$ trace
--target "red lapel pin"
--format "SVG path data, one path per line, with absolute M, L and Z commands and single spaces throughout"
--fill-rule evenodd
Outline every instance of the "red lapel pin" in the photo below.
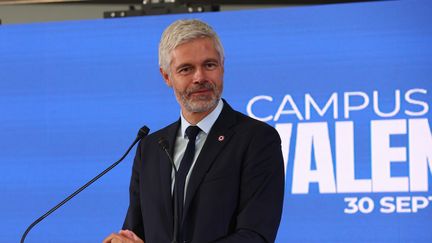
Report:
M 221 142 L 224 140 L 224 136 L 222 135 L 218 137 L 218 141 Z

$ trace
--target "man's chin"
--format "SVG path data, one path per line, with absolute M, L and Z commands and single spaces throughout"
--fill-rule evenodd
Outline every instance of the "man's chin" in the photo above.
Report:
M 185 106 L 189 112 L 199 113 L 211 111 L 213 109 L 214 109 L 218 102 L 217 103 L 217 99 L 211 99 L 209 100 L 196 100 L 187 102 L 187 103 Z

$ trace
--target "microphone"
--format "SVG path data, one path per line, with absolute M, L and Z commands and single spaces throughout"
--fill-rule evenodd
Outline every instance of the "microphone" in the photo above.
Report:
M 23 243 L 26 237 L 29 232 L 33 227 L 44 219 L 59 208 L 78 194 L 92 184 L 101 177 L 111 170 L 116 166 L 127 156 L 130 151 L 134 146 L 137 143 L 149 133 L 149 128 L 145 126 L 143 126 L 139 131 L 136 138 L 121 158 L 106 169 L 92 179 L 84 185 L 71 194 L 65 199 L 52 208 L 47 212 L 43 215 L 37 219 L 31 224 L 29 226 L 24 233 L 22 237 L 20 242 Z
M 171 165 L 175 171 L 176 173 L 177 171 L 177 169 L 171 156 L 168 150 L 169 148 L 169 144 L 167 140 L 163 137 L 161 137 L 160 139 L 159 137 L 158 143 L 162 150 L 164 150 L 167 156 L 168 157 L 171 164 Z
M 174 222 L 173 237 L 171 243 L 177 243 L 178 227 L 179 218 L 178 213 L 177 203 L 179 199 L 178 199 L 176 191 L 178 187 L 174 186 L 174 190 L 173 194 L 174 198 Z M 177 169 L 173 160 L 168 150 L 169 148 L 169 144 L 167 140 L 163 137 L 159 138 L 158 143 L 161 149 L 164 150 L 170 162 L 172 167 L 174 170 L 174 182 L 176 179 Z

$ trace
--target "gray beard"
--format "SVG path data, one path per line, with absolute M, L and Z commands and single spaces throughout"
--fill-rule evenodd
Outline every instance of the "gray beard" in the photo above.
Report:
M 199 113 L 208 111 L 214 108 L 218 104 L 219 98 L 220 97 L 212 96 L 210 100 L 206 97 L 202 97 L 205 99 L 198 99 L 193 101 L 185 99 L 184 95 L 183 97 L 182 95 L 182 101 L 183 105 L 187 111 L 195 113 Z
M 217 89 L 218 88 L 210 83 L 206 82 L 201 85 L 200 86 L 190 90 L 186 90 L 186 91 L 180 94 L 180 100 L 182 104 L 188 112 L 199 113 L 208 111 L 212 109 L 217 106 L 219 99 L 220 99 L 221 91 Z M 196 97 L 193 99 L 189 98 L 191 93 L 201 88 L 213 89 L 214 95 L 209 96 L 205 95 Z

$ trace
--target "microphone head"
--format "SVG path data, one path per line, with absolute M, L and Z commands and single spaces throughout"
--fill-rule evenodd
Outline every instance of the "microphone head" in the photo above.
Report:
M 140 140 L 141 139 L 146 136 L 147 136 L 150 130 L 147 126 L 143 126 L 139 131 L 137 136 Z
M 159 146 L 164 150 L 166 150 L 167 151 L 169 147 L 169 143 L 168 142 L 164 137 L 160 137 L 158 141 Z

